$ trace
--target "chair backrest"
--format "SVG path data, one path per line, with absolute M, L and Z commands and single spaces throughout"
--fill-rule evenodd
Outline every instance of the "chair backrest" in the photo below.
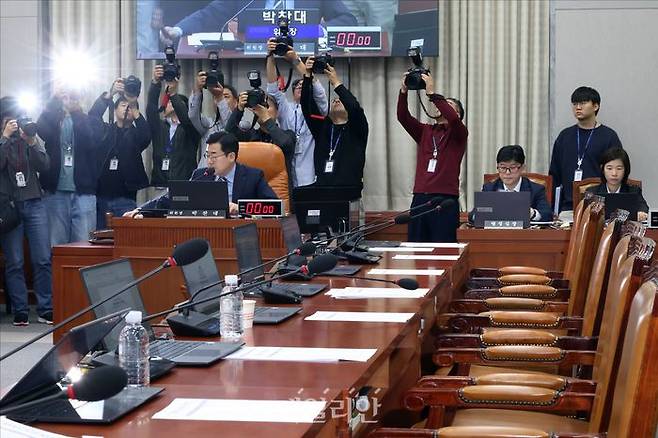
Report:
M 531 181 L 541 185 L 546 189 L 546 195 L 548 203 L 552 205 L 553 195 L 553 182 L 551 176 L 537 173 L 525 173 L 522 175 L 526 177 Z M 483 179 L 483 184 L 495 181 L 499 177 L 499 173 L 490 173 L 488 174 L 484 174 Z
M 565 263 L 563 271 L 563 276 L 568 279 L 573 271 L 573 267 L 575 260 L 575 253 L 576 243 L 578 235 L 578 227 L 580 223 L 580 218 L 582 215 L 584 208 L 584 202 L 582 201 L 578 203 L 574 211 L 574 221 L 572 225 Z
M 653 436 L 658 425 L 658 373 L 654 370 L 658 359 L 658 287 L 658 262 L 654 263 L 645 275 L 646 282 L 638 289 L 631 306 L 618 371 L 618 377 L 614 390 L 612 405 L 609 417 L 608 436 L 612 438 L 619 437 L 648 437 Z
M 582 198 L 587 189 L 594 186 L 598 185 L 602 183 L 602 179 L 599 177 L 590 177 L 592 178 L 587 178 L 580 181 L 574 181 L 572 187 L 572 195 L 573 205 L 576 205 Z M 627 182 L 630 185 L 635 186 L 642 187 L 642 183 L 640 180 L 628 179 Z
M 592 377 L 597 384 L 595 397 L 591 412 L 590 423 L 597 431 L 606 429 L 612 400 L 612 390 L 616 382 L 616 375 L 621 355 L 621 341 L 624 339 L 631 301 L 641 282 L 642 270 L 652 256 L 655 243 L 651 239 L 631 237 L 628 257 L 621 265 L 619 270 L 611 273 L 594 363 Z
M 288 182 L 288 174 L 286 166 L 285 157 L 282 150 L 274 144 L 261 142 L 240 142 L 239 147 L 238 161 L 248 166 L 260 169 L 264 172 L 264 176 L 267 182 L 278 197 L 283 201 L 286 213 L 289 211 L 289 202 L 290 196 Z

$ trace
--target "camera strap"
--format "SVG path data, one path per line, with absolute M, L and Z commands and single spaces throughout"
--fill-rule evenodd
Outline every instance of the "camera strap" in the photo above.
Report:
M 425 114 L 431 119 L 433 118 L 429 113 L 426 108 L 420 95 L 420 90 L 416 90 L 417 94 L 418 100 Z
M 293 69 L 291 67 L 289 70 L 288 78 L 286 83 L 282 84 L 280 80 L 279 81 L 279 90 L 284 92 L 285 93 L 288 89 L 291 84 L 292 77 L 293 73 Z M 275 62 L 275 65 L 277 77 L 279 80 L 283 77 L 278 67 Z

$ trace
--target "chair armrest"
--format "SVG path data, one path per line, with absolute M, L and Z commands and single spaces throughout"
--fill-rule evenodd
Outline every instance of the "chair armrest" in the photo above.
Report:
M 558 391 L 582 393 L 590 393 L 594 394 L 596 389 L 596 382 L 589 380 L 580 379 L 562 376 L 543 373 L 531 373 L 522 371 L 511 373 L 498 373 L 492 370 L 493 372 L 476 377 L 466 376 L 436 376 L 430 375 L 421 377 L 416 384 L 417 387 L 428 388 L 457 389 L 468 386 L 477 385 L 515 385 L 546 388 Z
M 512 275 L 497 277 L 491 277 L 469 278 L 466 283 L 466 289 L 489 288 L 497 288 L 508 285 L 531 284 L 549 285 L 558 288 L 569 288 L 569 281 L 565 279 L 555 279 L 545 276 L 536 276 L 521 274 L 515 274 L 517 275 Z
M 578 351 L 564 350 L 554 347 L 532 346 L 497 346 L 484 348 L 440 348 L 433 355 L 433 362 L 440 367 L 447 367 L 456 364 L 500 365 L 505 364 L 514 365 L 532 363 L 563 366 L 580 365 L 593 365 L 596 351 Z
M 509 329 L 503 330 L 489 331 L 483 334 L 468 334 L 456 333 L 439 335 L 435 343 L 435 348 L 481 348 L 498 345 L 538 345 L 558 347 L 564 350 L 583 351 L 596 351 L 598 338 L 594 337 L 564 336 L 555 336 L 555 334 L 549 331 L 526 329 Z
M 437 429 L 424 429 L 414 428 L 410 429 L 398 428 L 377 428 L 368 435 L 369 438 L 550 438 L 607 438 L 607 433 L 596 434 L 572 433 L 561 434 L 559 433 L 551 433 L 537 429 L 510 427 L 484 426 L 458 426 L 454 427 L 444 427 Z
M 482 300 L 472 299 L 457 299 L 450 302 L 449 307 L 449 311 L 459 313 L 479 313 L 491 310 L 523 310 L 553 312 L 566 313 L 568 309 L 568 302 L 556 302 L 533 298 L 501 297 L 493 297 Z
M 582 325 L 582 318 L 576 317 L 564 317 L 550 313 L 544 312 L 513 312 L 493 311 L 480 314 L 442 314 L 438 322 L 441 328 L 452 332 L 463 333 L 477 333 L 481 331 L 480 329 L 486 327 L 509 328 L 554 329 L 565 329 L 572 332 L 578 332 Z
M 524 266 L 505 266 L 507 267 L 495 268 L 480 268 L 480 267 L 471 269 L 469 276 L 470 278 L 486 277 L 490 278 L 513 273 L 525 273 L 530 274 L 545 275 L 551 278 L 559 279 L 564 277 L 564 273 L 559 271 L 547 271 L 541 268 Z
M 470 289 L 464 292 L 464 298 L 482 300 L 490 298 L 505 297 L 509 297 L 537 299 L 547 301 L 553 301 L 557 302 L 568 301 L 570 297 L 570 289 L 560 288 L 556 288 L 551 286 L 539 285 L 517 285 L 513 286 L 507 286 L 495 288 L 488 288 Z

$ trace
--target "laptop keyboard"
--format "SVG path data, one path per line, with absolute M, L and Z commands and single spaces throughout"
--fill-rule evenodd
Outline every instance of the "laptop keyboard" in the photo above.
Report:
M 168 360 L 172 360 L 199 347 L 202 343 L 195 341 L 184 341 L 162 340 L 157 340 L 150 343 L 150 354 L 154 356 L 158 356 Z
M 29 419 L 40 418 L 75 418 L 79 417 L 76 411 L 68 400 L 63 400 L 59 399 L 48 402 L 41 403 L 35 406 L 19 410 L 12 414 L 7 415 L 11 418 Z

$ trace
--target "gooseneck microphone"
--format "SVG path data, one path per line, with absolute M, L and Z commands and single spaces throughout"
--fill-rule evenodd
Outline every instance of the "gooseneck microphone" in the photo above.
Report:
M 337 258 L 331 254 L 324 254 L 314 258 L 306 265 L 300 267 L 293 271 L 266 279 L 244 285 L 234 290 L 218 294 L 193 302 L 189 300 L 184 304 L 176 306 L 166 310 L 145 316 L 142 321 L 148 321 L 153 319 L 170 313 L 182 311 L 196 305 L 203 304 L 207 302 L 212 301 L 237 292 L 242 292 L 270 282 L 300 273 L 311 275 L 319 274 L 332 269 L 337 265 Z
M 81 310 L 42 333 L 36 336 L 5 354 L 0 357 L 0 361 L 5 359 L 22 350 L 28 346 L 50 334 L 89 311 L 94 309 L 111 300 L 120 294 L 165 269 L 174 266 L 184 266 L 198 260 L 204 256 L 209 249 L 209 243 L 203 239 L 193 239 L 176 246 L 173 251 L 171 256 L 166 259 L 161 265 L 145 274 L 137 279 L 120 288 L 119 290 L 96 303 Z
M 65 398 L 91 402 L 104 400 L 113 396 L 121 392 L 126 385 L 128 380 L 126 372 L 122 368 L 115 366 L 103 366 L 101 367 L 92 369 L 85 373 L 80 381 L 71 385 L 55 394 L 6 408 L 0 410 L 0 415 L 4 415 L 57 399 Z
M 418 289 L 419 285 L 415 279 L 411 278 L 403 278 L 396 280 L 390 280 L 375 278 L 367 277 L 345 276 L 345 278 L 372 281 L 389 283 L 390 284 L 394 284 L 404 289 L 409 290 L 414 290 Z

